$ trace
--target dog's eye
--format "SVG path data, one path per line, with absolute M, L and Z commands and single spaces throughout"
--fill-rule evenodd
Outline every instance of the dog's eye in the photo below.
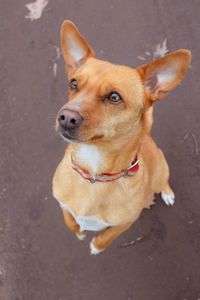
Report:
M 72 90 L 76 90 L 78 87 L 78 83 L 76 79 L 71 79 L 71 80 L 69 84 L 70 89 Z
M 108 98 L 112 103 L 116 104 L 120 102 L 121 102 L 122 98 L 120 94 L 116 92 L 111 92 L 108 97 Z

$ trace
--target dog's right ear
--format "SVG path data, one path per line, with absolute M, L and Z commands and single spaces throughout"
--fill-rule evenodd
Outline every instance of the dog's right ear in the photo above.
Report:
M 140 66 L 138 69 L 144 84 L 144 88 L 152 101 L 156 101 L 161 99 L 169 92 L 173 89 L 179 84 L 180 84 L 184 77 L 189 67 L 191 60 L 191 52 L 185 49 L 181 49 L 170 53 L 163 57 L 157 59 L 147 64 Z
M 81 34 L 78 30 L 74 23 L 68 20 L 67 20 L 63 22 L 61 29 L 61 43 L 62 51 L 65 63 L 68 73 L 72 73 L 82 64 L 90 57 L 94 57 L 95 55 L 94 51 L 93 50 L 89 45 L 86 40 Z

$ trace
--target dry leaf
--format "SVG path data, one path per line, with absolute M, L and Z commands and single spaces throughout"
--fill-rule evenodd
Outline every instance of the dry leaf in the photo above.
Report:
M 36 20 L 40 18 L 41 18 L 44 8 L 47 6 L 48 2 L 48 0 L 36 0 L 36 1 L 25 5 L 29 11 L 29 14 L 24 17 L 31 20 L 31 21 Z
M 157 45 L 156 48 L 156 49 L 153 54 L 153 57 L 156 58 L 162 57 L 166 55 L 167 51 L 168 53 L 169 51 L 167 48 L 167 39 L 165 39 L 162 43 Z

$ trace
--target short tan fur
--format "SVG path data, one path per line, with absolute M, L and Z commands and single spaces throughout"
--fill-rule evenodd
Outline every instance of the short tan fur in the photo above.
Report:
M 55 197 L 61 204 L 64 216 L 65 223 L 76 236 L 81 239 L 86 236 L 86 231 L 81 232 L 79 225 L 76 221 L 76 217 L 90 217 L 94 220 L 101 221 L 110 225 L 99 233 L 93 239 L 90 245 L 92 254 L 100 253 L 115 239 L 132 225 L 139 217 L 143 208 L 149 208 L 153 203 L 155 193 L 161 193 L 162 197 L 166 204 L 170 205 L 174 204 L 174 194 L 168 183 L 169 175 L 169 169 L 163 153 L 156 145 L 151 136 L 153 106 L 155 102 L 161 100 L 168 92 L 176 87 L 183 79 L 188 69 L 191 59 L 191 53 L 187 50 L 177 50 L 165 56 L 135 69 L 96 59 L 94 52 L 85 39 L 71 21 L 64 21 L 61 30 L 61 39 L 62 51 L 68 76 L 68 81 L 71 85 L 72 80 L 76 80 L 77 87 L 69 89 L 69 101 L 59 110 L 58 117 L 62 111 L 75 112 L 82 116 L 83 121 L 80 126 L 70 129 L 69 138 L 65 138 L 69 143 L 64 156 L 57 168 L 53 180 L 53 193 Z M 126 169 L 137 154 L 139 161 L 139 172 L 135 175 L 110 182 L 92 183 L 85 180 L 71 167 L 71 158 L 72 152 L 75 162 L 91 173 L 99 174 L 103 172 L 111 173 Z M 119 101 L 114 101 L 108 97 L 112 91 L 121 96 Z M 59 118 L 57 118 L 56 125 L 58 132 L 62 135 L 60 128 Z

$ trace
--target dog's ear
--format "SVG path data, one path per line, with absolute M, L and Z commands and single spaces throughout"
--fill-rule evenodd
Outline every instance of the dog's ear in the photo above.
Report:
M 64 59 L 67 69 L 68 72 L 72 72 L 75 70 L 82 64 L 91 56 L 95 56 L 94 52 L 85 39 L 78 30 L 76 26 L 71 21 L 67 20 L 63 22 L 61 29 L 61 43 L 62 51 Z
M 188 69 L 189 65 L 191 61 L 191 52 L 188 50 L 182 49 L 184 50 L 178 50 L 171 53 L 165 56 L 155 60 L 147 64 L 140 66 L 138 70 L 144 83 L 145 89 L 150 97 L 150 101 L 154 101 L 162 99 L 168 92 L 176 87 L 183 79 Z

